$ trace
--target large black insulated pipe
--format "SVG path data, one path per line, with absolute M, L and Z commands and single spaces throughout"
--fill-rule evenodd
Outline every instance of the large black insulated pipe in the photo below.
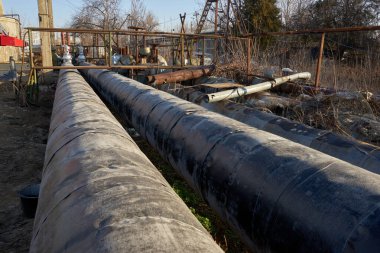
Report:
M 198 104 L 207 109 L 237 120 L 253 127 L 272 133 L 301 144 L 350 163 L 368 170 L 375 173 L 380 174 L 380 148 L 373 145 L 357 141 L 351 138 L 345 137 L 327 130 L 321 130 L 272 114 L 260 111 L 256 109 L 248 107 L 242 104 L 236 103 L 229 101 L 225 101 L 217 103 L 208 103 L 203 99 L 206 94 L 184 87 L 181 90 L 180 85 L 176 84 L 172 85 L 168 84 L 163 84 L 158 87 L 162 90 L 167 91 L 179 97 Z
M 223 252 L 182 201 L 175 193 L 159 172 L 139 149 L 131 138 L 77 71 L 61 70 L 57 87 L 45 159 L 40 196 L 34 227 L 30 252 L 185 252 Z
M 380 252 L 380 176 L 312 149 L 277 136 L 248 126 L 242 123 L 209 111 L 201 107 L 112 72 L 100 70 L 83 70 L 84 74 L 103 97 L 149 141 L 203 197 L 213 209 L 239 233 L 244 241 L 256 252 L 376 252 Z

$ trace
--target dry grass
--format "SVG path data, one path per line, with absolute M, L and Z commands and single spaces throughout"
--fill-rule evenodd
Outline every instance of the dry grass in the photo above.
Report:
M 284 115 L 280 115 L 316 128 L 329 130 L 346 136 L 350 136 L 362 141 L 368 142 L 380 146 L 380 51 L 378 47 L 365 50 L 350 51 L 345 57 L 335 57 L 331 54 L 322 58 L 320 86 L 330 88 L 339 91 L 345 91 L 345 93 L 326 95 L 320 94 L 306 101 L 302 101 L 296 106 L 289 106 L 283 110 Z M 279 41 L 265 50 L 254 49 L 251 72 L 247 73 L 246 63 L 245 46 L 236 47 L 237 51 L 231 54 L 227 64 L 219 66 L 214 75 L 233 79 L 241 83 L 251 83 L 252 74 L 263 75 L 265 69 L 274 69 L 275 75 L 280 76 L 282 67 L 288 67 L 298 72 L 308 72 L 312 73 L 312 79 L 305 84 L 314 85 L 317 61 L 311 57 L 311 46 L 318 46 L 317 40 L 306 43 L 299 41 Z

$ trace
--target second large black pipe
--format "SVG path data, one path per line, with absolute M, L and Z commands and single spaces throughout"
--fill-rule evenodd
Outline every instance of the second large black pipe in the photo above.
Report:
M 246 243 L 256 252 L 380 252 L 380 183 L 380 176 L 314 150 L 269 133 L 258 130 L 236 121 L 209 111 L 199 106 L 180 99 L 109 71 L 95 70 L 82 71 L 98 92 L 150 142 L 203 197 L 214 210 L 238 232 Z
M 327 130 L 317 129 L 277 115 L 264 112 L 246 106 L 241 104 L 230 101 L 222 101 L 218 103 L 207 103 L 204 99 L 205 94 L 191 88 L 182 86 L 178 84 L 164 84 L 157 87 L 160 89 L 187 100 L 198 104 L 207 109 L 237 120 L 251 126 L 277 135 L 301 144 L 355 165 L 375 173 L 380 174 L 380 148 L 367 143 L 360 142 L 352 138 L 346 137 Z

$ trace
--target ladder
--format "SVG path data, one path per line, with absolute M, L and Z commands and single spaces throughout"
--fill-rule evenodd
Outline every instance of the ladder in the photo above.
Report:
M 210 11 L 212 4 L 213 3 L 217 1 L 215 0 L 207 0 L 201 16 L 196 29 L 195 32 L 195 34 L 200 34 L 204 25 L 204 24 L 206 21 L 207 16 L 209 11 Z

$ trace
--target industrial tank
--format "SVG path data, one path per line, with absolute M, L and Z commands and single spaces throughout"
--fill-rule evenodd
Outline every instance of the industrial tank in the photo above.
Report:
M 19 20 L 16 19 L 11 17 L 3 16 L 0 13 L 0 28 L 2 33 L 3 29 L 9 36 L 14 37 L 21 39 L 20 36 L 20 25 Z M 20 60 L 21 54 L 21 48 L 19 47 L 7 46 L 0 46 L 0 63 L 8 63 L 10 58 L 8 57 L 13 56 L 16 61 Z

